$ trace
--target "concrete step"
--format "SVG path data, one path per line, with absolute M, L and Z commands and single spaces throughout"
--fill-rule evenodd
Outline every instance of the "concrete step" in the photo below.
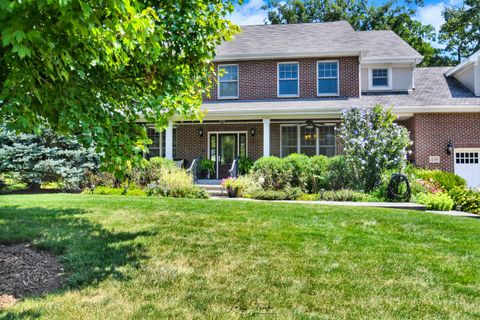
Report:
M 198 184 L 196 185 L 206 190 L 210 195 L 211 196 L 219 197 L 220 196 L 227 196 L 227 193 L 225 189 L 220 185 L 202 184 Z

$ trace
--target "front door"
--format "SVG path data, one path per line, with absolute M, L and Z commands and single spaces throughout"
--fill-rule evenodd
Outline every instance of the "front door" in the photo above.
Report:
M 229 170 L 230 170 L 234 160 L 237 156 L 237 140 L 238 134 L 233 134 L 228 133 L 224 134 L 218 134 L 218 156 L 219 154 L 218 161 L 218 178 L 224 178 L 229 176 Z
M 232 165 L 235 158 L 239 156 L 243 157 L 247 156 L 247 132 L 211 132 L 209 135 L 209 159 L 215 161 L 215 169 L 216 173 L 214 177 L 218 179 L 227 178 Z

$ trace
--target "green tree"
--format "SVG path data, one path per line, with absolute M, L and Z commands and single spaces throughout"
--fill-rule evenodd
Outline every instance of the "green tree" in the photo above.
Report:
M 61 134 L 75 135 L 82 144 L 90 145 L 94 140 L 110 170 L 120 173 L 130 159 L 139 159 L 149 142 L 144 128 L 136 123 L 142 118 L 162 129 L 175 114 L 191 119 L 201 117 L 200 104 L 210 84 L 211 62 L 218 44 L 232 35 L 238 29 L 224 17 L 233 10 L 233 4 L 226 0 L 188 0 L 184 1 L 124 0 L 30 0 L 16 1 L 0 0 L 0 26 L 1 32 L 0 55 L 0 123 L 18 132 L 38 132 L 41 127 L 48 127 Z
M 403 169 L 406 163 L 406 148 L 411 145 L 408 130 L 404 127 L 395 123 L 396 117 L 390 109 L 385 109 L 380 105 L 376 105 L 372 109 L 366 108 L 353 108 L 347 109 L 342 112 L 342 124 L 339 130 L 340 136 L 344 143 L 344 151 L 347 164 L 352 173 L 357 188 L 369 191 L 373 190 L 381 180 L 381 174 L 387 170 L 395 169 L 399 170 Z
M 99 157 L 95 152 L 94 148 L 85 148 L 73 138 L 66 138 L 56 135 L 50 130 L 42 130 L 42 135 L 26 134 L 22 134 L 18 135 L 13 132 L 0 128 L 0 144 L 2 147 L 0 150 L 0 173 L 9 173 L 13 174 L 29 186 L 30 189 L 38 190 L 41 184 L 47 182 L 59 182 L 64 184 L 67 189 L 78 189 L 85 178 L 87 171 L 94 172 L 99 168 Z
M 425 25 L 414 19 L 416 6 L 423 6 L 423 0 L 412 0 L 406 1 L 406 5 L 399 5 L 397 0 L 390 0 L 379 6 L 370 5 L 368 0 L 287 0 L 286 2 L 277 0 L 271 0 L 262 8 L 268 11 L 268 21 L 273 24 L 292 23 L 327 22 L 342 20 L 348 21 L 356 31 L 383 30 L 392 30 L 425 57 L 422 64 L 426 66 L 447 64 L 449 60 L 442 57 L 441 50 L 433 47 L 430 42 L 436 39 L 435 29 L 429 25 Z
M 457 63 L 459 63 L 465 58 L 480 50 L 480 2 L 477 0 L 464 0 L 461 6 L 447 6 L 442 14 L 446 22 L 441 26 L 439 38 L 441 43 L 446 45 L 445 50 L 455 58 Z

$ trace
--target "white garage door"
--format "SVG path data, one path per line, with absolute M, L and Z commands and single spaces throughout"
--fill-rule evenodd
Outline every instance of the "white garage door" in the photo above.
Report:
M 456 174 L 464 178 L 467 182 L 470 187 L 476 188 L 480 188 L 480 163 L 479 161 L 480 149 L 455 149 L 455 164 L 454 166 Z

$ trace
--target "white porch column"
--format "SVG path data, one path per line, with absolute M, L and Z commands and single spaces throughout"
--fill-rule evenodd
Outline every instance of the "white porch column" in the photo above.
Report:
M 263 156 L 266 157 L 270 156 L 270 119 L 263 119 Z
M 167 126 L 166 131 L 165 138 L 166 136 L 165 147 L 165 158 L 169 159 L 173 159 L 173 125 L 172 121 L 170 121 L 168 127 Z

